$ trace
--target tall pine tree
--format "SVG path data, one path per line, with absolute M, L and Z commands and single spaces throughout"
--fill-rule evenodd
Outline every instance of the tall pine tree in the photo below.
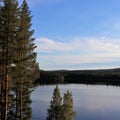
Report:
M 2 108 L 2 118 L 3 120 L 7 120 L 8 113 L 9 99 L 9 90 L 10 76 L 10 72 L 13 56 L 14 51 L 13 48 L 15 40 L 15 36 L 16 30 L 17 20 L 18 20 L 17 18 L 18 14 L 17 16 L 18 10 L 18 2 L 15 0 L 3 0 L 2 3 L 2 5 L 0 13 L 1 14 L 0 21 L 0 28 L 1 26 L 0 33 L 0 43 L 2 43 L 1 46 L 2 63 L 1 67 L 2 75 L 2 96 L 1 94 L 2 98 L 2 104 L 1 102 Z
M 20 118 L 20 120 L 25 119 L 30 119 L 31 113 L 31 111 L 29 107 L 31 102 L 30 97 L 30 91 L 32 83 L 32 79 L 37 76 L 34 75 L 36 74 L 33 74 L 36 68 L 35 69 L 36 61 L 36 54 L 34 51 L 34 50 L 36 47 L 34 43 L 34 38 L 32 38 L 32 36 L 34 32 L 35 31 L 31 30 L 31 13 L 27 4 L 26 0 L 24 0 L 22 5 L 20 6 L 20 10 L 19 15 L 20 13 L 19 19 L 19 23 L 18 32 L 16 36 L 17 37 L 16 46 L 16 56 L 18 56 L 15 61 L 15 71 L 16 71 L 15 75 L 16 81 L 15 80 L 16 96 L 16 110 L 17 116 L 15 116 Z M 25 103 L 27 104 L 24 104 Z
M 13 120 L 19 119 L 22 120 L 29 120 L 31 116 L 31 112 L 30 103 L 31 103 L 30 96 L 33 78 L 35 78 L 39 74 L 34 74 L 39 68 L 38 69 L 38 64 L 36 62 L 36 54 L 34 51 L 35 47 L 34 40 L 32 36 L 34 32 L 31 28 L 31 13 L 27 4 L 26 0 L 23 0 L 23 4 L 19 7 L 18 6 L 18 1 L 16 0 L 4 0 L 0 1 L 0 57 L 0 108 L 1 112 L 0 114 L 1 120 L 8 120 L 6 119 Z

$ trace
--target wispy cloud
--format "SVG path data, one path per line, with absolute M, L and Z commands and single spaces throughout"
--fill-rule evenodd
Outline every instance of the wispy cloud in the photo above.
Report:
M 36 41 L 37 47 L 36 51 L 39 53 L 41 61 L 44 61 L 44 65 L 46 60 L 47 62 L 51 62 L 48 64 L 54 63 L 54 65 L 61 65 L 61 67 L 65 65 L 70 65 L 94 63 L 106 63 L 115 62 L 119 62 L 120 58 L 120 40 L 118 39 L 100 38 L 73 38 L 71 41 L 67 42 L 60 42 L 46 38 L 38 38 Z M 47 61 L 48 60 L 50 61 Z
M 38 48 L 37 46 L 37 51 L 46 53 L 47 52 L 53 52 L 57 51 L 62 52 L 68 52 L 73 51 L 80 52 L 81 50 L 84 51 L 92 51 L 97 52 L 95 51 L 104 52 L 119 52 L 120 46 L 120 39 L 116 39 L 102 38 L 74 38 L 70 41 L 66 42 L 60 42 L 46 38 L 40 38 L 36 39 L 36 41 Z
M 45 52 L 50 52 L 48 53 L 53 52 L 57 52 L 55 51 L 63 52 L 67 52 L 79 50 L 82 46 L 82 43 L 80 41 L 76 40 L 72 41 L 68 43 L 69 42 L 57 42 L 54 40 L 53 40 L 46 38 L 39 38 L 35 41 L 37 42 L 37 47 L 38 45 L 37 51 L 47 53 Z

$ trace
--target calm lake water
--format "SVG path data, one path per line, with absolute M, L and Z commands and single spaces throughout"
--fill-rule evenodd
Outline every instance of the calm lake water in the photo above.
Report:
M 74 109 L 77 113 L 75 120 L 120 120 L 120 87 L 111 86 L 97 85 L 90 85 L 72 84 L 69 84 L 65 85 L 59 85 L 59 86 L 61 93 L 62 97 L 65 91 L 66 92 L 68 90 L 72 92 L 74 103 Z M 55 89 L 55 85 L 48 85 L 46 86 L 41 86 L 35 89 L 31 96 L 32 100 L 33 101 L 31 106 L 32 106 L 33 115 L 32 120 L 46 120 L 47 110 L 49 107 L 51 98 L 52 98 L 54 87 Z

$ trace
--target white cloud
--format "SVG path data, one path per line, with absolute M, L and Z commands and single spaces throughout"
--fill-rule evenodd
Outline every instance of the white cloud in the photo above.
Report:
M 68 54 L 64 55 L 45 55 L 41 56 L 42 59 L 46 60 L 55 61 L 52 63 L 63 64 L 72 64 L 72 65 L 76 64 L 80 64 L 93 63 L 101 63 L 114 62 L 112 61 L 117 62 L 119 62 L 120 56 L 120 54 L 109 54 L 103 53 L 105 54 L 95 54 L 81 55 L 83 56 L 79 55 L 66 55 Z
M 57 51 L 62 52 L 66 52 L 79 50 L 82 46 L 82 43 L 80 41 L 76 40 L 73 41 L 68 43 L 66 42 L 57 42 L 53 40 L 46 38 L 38 38 L 37 40 L 36 38 L 37 46 L 38 46 L 37 51 L 46 53 L 47 52 L 53 52 Z
M 94 38 L 90 39 L 88 37 L 87 43 L 88 41 L 88 46 L 89 44 L 90 48 L 96 51 L 98 51 L 98 50 L 102 52 L 102 51 L 107 52 L 118 52 L 120 48 L 120 44 L 118 44 L 118 41 L 120 43 L 120 40 L 112 39 L 107 39 L 103 38 L 103 39 Z
M 88 51 L 92 51 L 91 50 L 95 52 L 95 51 L 99 52 L 97 51 L 104 52 L 119 52 L 120 48 L 120 40 L 118 39 L 113 39 L 97 38 L 77 38 L 70 40 L 72 41 L 64 42 L 60 42 L 46 38 L 38 38 L 37 40 L 36 38 L 37 47 L 38 45 L 37 51 L 46 53 L 47 52 L 52 52 L 56 51 L 63 52 L 78 51 L 76 50 L 81 51 L 79 50 L 85 51 L 83 50 L 90 52 Z
M 37 48 L 36 51 L 42 56 L 38 56 L 42 63 L 43 60 L 45 65 L 45 61 L 47 61 L 48 66 L 55 67 L 55 65 L 62 66 L 60 67 L 67 65 L 69 66 L 78 64 L 97 63 L 101 63 L 105 64 L 106 63 L 119 62 L 120 58 L 120 39 L 99 38 L 72 38 L 71 41 L 65 42 L 61 42 L 53 40 L 46 38 L 40 38 L 36 39 Z

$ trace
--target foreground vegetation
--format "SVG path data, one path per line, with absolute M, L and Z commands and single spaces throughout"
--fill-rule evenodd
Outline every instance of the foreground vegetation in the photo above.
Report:
M 26 0 L 23 0 L 23 4 L 19 5 L 17 0 L 0 0 L 0 120 L 30 120 L 30 119 L 32 115 L 32 111 L 30 107 L 31 100 L 30 98 L 30 94 L 32 90 L 33 85 L 32 87 L 33 82 L 37 77 L 39 68 L 37 63 L 36 62 L 36 54 L 34 51 L 35 47 L 36 47 L 34 43 L 34 38 L 32 38 L 32 36 L 34 32 L 31 28 L 31 13 L 27 4 Z
M 48 84 L 65 83 L 75 83 L 92 84 L 98 84 L 115 85 L 120 85 L 120 69 L 107 69 L 105 70 L 79 70 L 69 71 L 65 70 L 51 71 L 43 71 L 41 70 L 40 74 L 40 78 L 36 80 L 35 84 L 36 83 L 43 84 Z
M 58 86 L 58 84 L 54 90 L 52 99 L 50 103 L 50 108 L 48 110 L 48 115 L 46 119 L 47 120 L 73 120 L 75 118 L 76 114 L 76 113 L 73 109 L 73 102 L 72 93 L 68 91 L 65 93 L 64 94 L 63 100 L 62 102 L 62 98 L 60 94 L 60 90 Z

